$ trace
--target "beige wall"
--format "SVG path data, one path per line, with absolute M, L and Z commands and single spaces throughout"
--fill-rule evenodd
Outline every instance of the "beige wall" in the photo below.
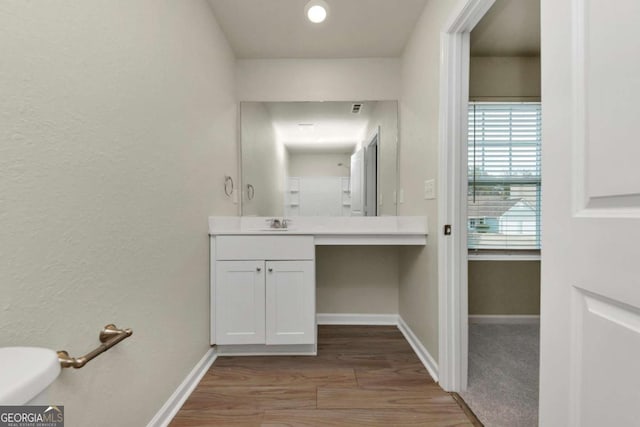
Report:
M 349 177 L 350 154 L 338 153 L 295 153 L 289 153 L 289 176 L 296 177 L 309 176 L 318 177 Z M 340 162 L 345 166 L 337 166 Z
M 470 64 L 470 99 L 477 101 L 539 101 L 541 89 L 540 68 L 540 57 L 472 57 Z
M 393 248 L 383 248 L 371 246 L 320 246 L 316 248 L 317 309 L 318 313 L 357 313 L 394 314 L 398 313 L 398 251 Z
M 110 322 L 134 329 L 134 336 L 80 370 L 65 370 L 52 388 L 52 403 L 64 404 L 68 426 L 145 426 L 208 349 L 209 325 L 208 247 L 207 218 L 210 214 L 233 215 L 238 208 L 222 193 L 225 173 L 236 177 L 236 106 L 234 94 L 234 58 L 205 1 L 138 0 L 134 1 L 97 0 L 88 2 L 62 0 L 53 2 L 5 1 L 0 9 L 0 94 L 0 281 L 2 288 L 0 319 L 0 346 L 26 345 L 69 350 L 74 357 L 96 346 L 98 329 Z
M 397 100 L 400 93 L 400 61 L 396 58 L 358 58 L 356 59 L 245 59 L 237 61 L 237 96 L 242 101 L 355 101 L 378 100 Z
M 242 174 L 242 187 L 243 193 L 242 214 L 256 216 L 282 216 L 284 212 L 284 197 L 285 177 L 287 165 L 286 160 L 285 148 L 277 139 L 270 115 L 264 103 L 245 102 L 241 104 Z M 248 197 L 247 185 L 252 185 L 254 189 L 251 201 Z
M 540 261 L 469 261 L 469 315 L 527 315 L 531 314 L 536 315 L 540 313 Z
M 426 248 L 403 248 L 400 255 L 400 287 L 399 302 L 400 314 L 415 333 L 434 359 L 438 360 L 438 282 L 437 259 L 438 240 L 437 225 L 437 200 L 424 200 L 424 181 L 438 177 L 439 94 L 440 88 L 439 68 L 440 54 L 440 31 L 457 3 L 447 0 L 429 0 L 426 5 L 402 58 L 402 93 L 400 105 L 400 134 L 401 138 L 400 161 L 400 188 L 404 190 L 404 203 L 399 204 L 399 215 L 427 215 L 430 233 Z
M 238 60 L 236 68 L 237 76 L 238 99 L 254 101 L 318 101 L 397 100 L 400 95 L 400 63 L 399 59 L 376 58 L 363 59 L 263 60 Z M 346 248 L 330 247 L 317 250 L 318 313 L 351 313 L 357 310 L 361 313 L 397 313 L 398 275 L 384 273 L 397 271 L 397 259 L 398 247 L 365 247 Z M 370 270 L 372 253 L 378 258 L 385 262 L 372 271 L 380 272 L 388 283 L 386 287 L 377 282 L 368 282 L 366 272 Z M 332 275 L 330 270 L 347 272 L 343 275 Z M 348 272 L 362 272 L 362 278 Z

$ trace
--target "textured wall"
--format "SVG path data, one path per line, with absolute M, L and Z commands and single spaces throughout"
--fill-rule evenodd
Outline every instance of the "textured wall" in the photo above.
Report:
M 400 61 L 396 58 L 360 58 L 356 59 L 261 59 L 237 61 L 237 97 L 242 101 L 358 101 L 375 100 L 397 100 L 400 94 Z
M 205 1 L 133 0 L 97 0 L 86 2 L 62 0 L 53 2 L 5 1 L 0 4 L 0 251 L 0 346 L 23 345 L 69 350 L 72 355 L 82 354 L 96 345 L 98 329 L 110 322 L 134 329 L 134 336 L 80 370 L 65 370 L 53 387 L 53 402 L 66 405 L 67 426 L 144 426 L 208 349 L 208 214 L 234 215 L 238 208 L 223 195 L 223 175 L 236 175 L 234 58 Z
M 468 290 L 469 304 L 469 315 L 491 315 L 495 314 L 514 315 L 540 314 L 540 261 L 469 261 L 469 286 Z
M 431 232 L 426 248 L 403 248 L 400 257 L 400 314 L 437 361 L 438 355 L 438 309 L 437 232 L 437 200 L 424 200 L 424 181 L 438 177 L 439 98 L 440 84 L 439 70 L 440 52 L 440 31 L 457 3 L 447 0 L 429 0 L 405 51 L 402 62 L 402 95 L 400 105 L 400 134 L 401 138 L 400 161 L 400 188 L 404 188 L 404 203 L 399 205 L 399 215 L 426 215 L 428 219 L 428 228 Z

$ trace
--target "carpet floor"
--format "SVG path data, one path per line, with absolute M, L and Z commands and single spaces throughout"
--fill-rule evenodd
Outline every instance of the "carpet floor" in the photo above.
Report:
M 469 369 L 468 390 L 460 394 L 479 419 L 487 427 L 529 427 L 538 425 L 539 345 L 539 325 L 521 324 L 469 324 Z

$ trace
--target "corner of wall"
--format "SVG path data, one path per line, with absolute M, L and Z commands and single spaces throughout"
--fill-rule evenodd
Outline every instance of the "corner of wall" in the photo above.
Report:
M 458 2 L 429 0 L 406 47 L 402 60 L 402 92 L 400 106 L 400 133 L 402 137 L 400 156 L 400 188 L 404 193 L 404 203 L 400 205 L 399 215 L 427 215 L 429 224 L 429 230 L 438 230 L 438 200 L 424 200 L 424 181 L 438 178 L 439 105 L 440 87 L 440 32 Z M 405 248 L 401 251 L 400 278 L 400 315 L 428 351 L 437 358 L 439 345 L 438 290 L 438 253 L 437 236 L 431 231 L 426 248 Z

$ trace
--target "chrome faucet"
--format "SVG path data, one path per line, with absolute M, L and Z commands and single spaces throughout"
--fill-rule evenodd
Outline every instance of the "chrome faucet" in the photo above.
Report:
M 290 221 L 290 220 L 283 218 L 282 219 L 276 218 L 272 218 L 265 220 L 269 223 L 269 227 L 273 229 L 285 229 L 287 228 Z

